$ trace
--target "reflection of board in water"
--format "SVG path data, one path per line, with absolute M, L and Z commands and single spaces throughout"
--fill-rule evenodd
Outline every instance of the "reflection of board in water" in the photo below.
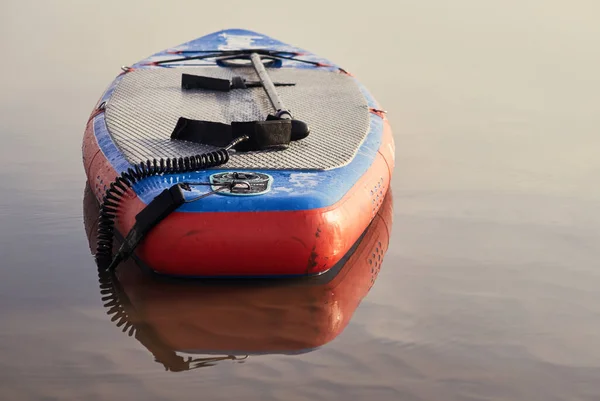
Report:
M 392 201 L 390 192 L 373 221 L 345 260 L 324 275 L 297 279 L 236 281 L 228 280 L 187 281 L 161 278 L 149 273 L 135 264 L 131 258 L 114 273 L 103 271 L 99 275 L 102 298 L 112 321 L 124 332 L 140 341 L 168 371 L 182 371 L 213 365 L 221 360 L 243 361 L 248 355 L 267 354 L 296 354 L 308 352 L 331 341 L 344 330 L 360 302 L 376 281 L 388 243 L 392 220 Z M 95 251 L 99 205 L 87 186 L 84 198 L 84 220 L 91 250 Z M 189 354 L 203 354 L 202 358 L 178 356 L 177 352 Z

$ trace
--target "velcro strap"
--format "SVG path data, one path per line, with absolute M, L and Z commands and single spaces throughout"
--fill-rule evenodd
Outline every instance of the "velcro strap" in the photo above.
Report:
M 171 139 L 178 140 L 184 140 L 197 143 L 219 147 L 225 147 L 236 138 L 246 135 L 250 138 L 234 147 L 238 151 L 253 151 L 271 149 L 284 149 L 288 147 L 292 136 L 292 124 L 291 120 L 275 120 L 244 122 L 234 122 L 230 125 L 216 122 L 189 119 L 180 117 L 171 135 Z
M 195 75 L 182 73 L 181 85 L 184 90 L 203 89 L 227 92 L 233 89 L 246 89 L 256 87 L 261 87 L 262 85 L 260 81 L 246 81 L 246 79 L 240 76 L 233 76 L 231 80 L 226 79 Z M 292 86 L 296 83 L 282 83 L 274 82 L 274 86 Z
M 187 74 L 183 73 L 182 76 L 182 88 L 187 89 L 203 89 L 221 91 L 226 92 L 231 89 L 231 84 L 230 80 L 217 78 Z
M 197 143 L 220 147 L 226 147 L 233 139 L 231 125 L 217 122 L 197 120 L 188 119 L 183 117 L 180 117 L 171 135 L 171 139 L 184 140 Z

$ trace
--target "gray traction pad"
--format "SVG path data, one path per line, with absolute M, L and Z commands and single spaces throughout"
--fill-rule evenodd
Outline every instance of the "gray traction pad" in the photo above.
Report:
M 218 92 L 202 90 L 181 90 L 181 74 L 185 73 L 230 79 L 234 75 L 242 76 L 249 80 L 258 80 L 253 68 L 188 67 L 183 68 L 156 68 L 136 70 L 125 75 L 117 85 L 106 106 L 106 120 L 108 129 L 116 144 L 131 164 L 150 159 L 181 157 L 201 153 L 214 148 L 189 142 L 171 140 L 170 135 L 179 117 L 220 122 L 264 120 L 268 114 L 274 111 L 262 87 L 226 92 Z M 268 70 L 273 82 L 295 82 L 295 86 L 276 88 L 285 106 L 291 111 L 295 118 L 307 122 L 311 128 L 310 136 L 300 141 L 294 141 L 287 150 L 282 151 L 235 153 L 225 167 L 257 169 L 312 169 L 323 170 L 343 166 L 351 161 L 369 131 L 369 115 L 367 102 L 353 78 L 340 73 L 318 70 L 281 68 Z

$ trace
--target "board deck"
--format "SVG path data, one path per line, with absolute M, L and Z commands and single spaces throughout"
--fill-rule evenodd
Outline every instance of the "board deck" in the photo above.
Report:
M 216 149 L 191 142 L 169 139 L 179 117 L 224 123 L 265 120 L 268 114 L 275 112 L 262 88 L 237 89 L 227 92 L 204 90 L 181 90 L 181 74 L 187 74 L 230 79 L 234 76 L 242 76 L 249 81 L 258 80 L 253 68 L 199 67 L 141 69 L 126 74 L 116 87 L 106 106 L 106 121 L 110 135 L 129 163 L 156 158 L 183 157 Z M 367 103 L 354 79 L 344 74 L 328 71 L 287 68 L 269 68 L 269 74 L 274 82 L 292 82 L 294 86 L 277 87 L 277 91 L 282 100 L 296 118 L 305 122 L 311 127 L 310 136 L 300 141 L 293 141 L 288 149 L 280 151 L 234 152 L 227 166 L 233 168 L 307 170 L 327 170 L 348 164 L 354 157 L 369 131 L 369 113 Z

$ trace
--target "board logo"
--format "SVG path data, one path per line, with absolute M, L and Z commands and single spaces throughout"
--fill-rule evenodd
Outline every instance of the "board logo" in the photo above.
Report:
M 219 194 L 226 195 L 240 196 L 261 195 L 270 191 L 273 179 L 270 175 L 262 173 L 252 172 L 224 172 L 211 175 L 210 180 L 213 190 Z

